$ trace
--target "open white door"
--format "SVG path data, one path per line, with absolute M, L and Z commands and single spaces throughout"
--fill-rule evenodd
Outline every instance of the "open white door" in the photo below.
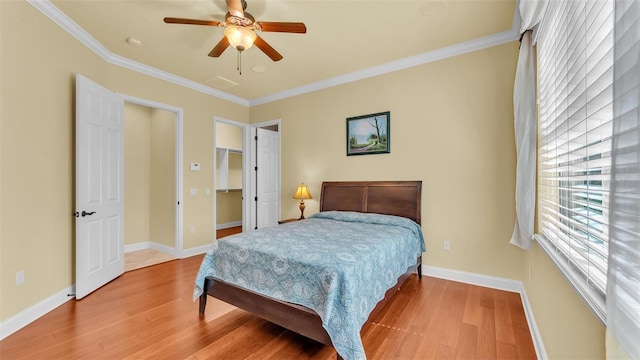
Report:
M 124 272 L 124 182 L 123 107 L 123 98 L 80 75 L 76 76 L 76 263 L 76 298 L 80 299 L 120 275 Z
M 278 224 L 279 216 L 280 183 L 279 182 L 280 166 L 279 162 L 280 156 L 279 152 L 280 148 L 279 133 L 280 132 L 257 128 L 257 189 L 257 217 L 256 222 L 257 228 L 261 228 L 276 225 Z

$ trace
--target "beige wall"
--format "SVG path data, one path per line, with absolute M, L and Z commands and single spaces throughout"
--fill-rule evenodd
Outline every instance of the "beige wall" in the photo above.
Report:
M 124 227 L 124 241 L 125 245 L 151 241 L 150 230 L 150 193 L 151 133 L 151 108 L 135 104 L 125 103 L 124 112 L 124 149 L 125 153 L 124 176 L 124 199 L 125 214 Z
M 216 224 L 219 226 L 225 224 L 242 221 L 242 192 L 238 191 L 231 191 L 229 192 L 217 192 L 216 205 L 217 210 L 216 215 Z
M 290 196 L 301 181 L 307 182 L 315 199 L 319 195 L 320 183 L 325 180 L 423 180 L 422 223 L 428 249 L 422 261 L 429 265 L 524 281 L 545 347 L 550 359 L 579 358 L 603 358 L 604 344 L 603 327 L 575 294 L 547 258 L 540 255 L 538 250 L 524 251 L 508 244 L 513 229 L 514 217 L 515 158 L 512 99 L 513 83 L 518 46 L 515 42 L 448 59 L 251 108 L 251 123 L 281 118 L 282 164 L 282 218 L 298 217 L 297 202 Z M 346 117 L 391 111 L 390 154 L 346 157 Z M 308 215 L 319 210 L 316 199 L 306 201 Z M 525 281 L 529 266 L 533 268 L 535 281 Z M 451 250 L 443 251 L 443 241 L 450 241 Z M 562 324 L 553 318 L 563 318 Z
M 216 124 L 216 146 L 224 148 L 238 149 L 243 150 L 243 128 L 239 126 L 217 121 Z
M 2 120 L 1 141 L 1 190 L 2 197 L 0 227 L 0 322 L 63 290 L 75 283 L 74 218 L 70 215 L 75 211 L 74 178 L 74 120 L 75 74 L 80 73 L 114 91 L 184 109 L 184 203 L 184 249 L 209 245 L 213 238 L 213 197 L 205 195 L 204 188 L 213 188 L 213 120 L 214 115 L 248 123 L 249 109 L 245 107 L 107 63 L 25 1 L 0 1 L 0 71 L 2 75 L 0 116 Z M 24 269 L 26 281 L 22 286 L 15 286 L 15 274 Z M 188 166 L 191 161 L 201 162 L 201 172 L 190 172 Z M 198 197 L 188 196 L 188 188 L 200 188 Z M 190 235 L 188 228 L 195 225 L 196 233 Z
M 175 113 L 157 109 L 153 109 L 151 118 L 150 169 L 150 183 L 149 187 L 150 197 L 150 237 L 151 241 L 168 247 L 175 248 L 176 199 L 175 140 Z
M 168 247 L 175 247 L 175 126 L 175 113 L 130 103 L 125 103 L 125 245 L 147 242 L 159 243 Z

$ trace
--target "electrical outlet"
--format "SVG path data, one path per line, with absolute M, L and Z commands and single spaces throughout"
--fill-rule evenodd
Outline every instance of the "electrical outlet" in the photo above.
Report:
M 444 241 L 444 250 L 450 250 L 450 245 L 449 241 Z
M 16 285 L 18 286 L 22 285 L 25 281 L 25 275 L 23 270 L 21 270 L 16 273 Z

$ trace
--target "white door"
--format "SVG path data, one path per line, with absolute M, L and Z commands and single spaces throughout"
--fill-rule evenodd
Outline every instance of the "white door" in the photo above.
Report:
M 76 298 L 80 299 L 120 275 L 124 272 L 124 188 L 123 165 L 124 161 L 123 134 L 123 98 L 82 76 L 77 74 L 76 85 L 76 265 Z
M 279 178 L 280 170 L 279 161 L 280 157 L 279 150 L 279 132 L 258 128 L 257 129 L 257 187 L 256 191 L 257 195 L 257 218 L 256 220 L 257 228 L 261 228 L 276 225 L 278 224 L 279 216 L 279 209 L 280 187 Z

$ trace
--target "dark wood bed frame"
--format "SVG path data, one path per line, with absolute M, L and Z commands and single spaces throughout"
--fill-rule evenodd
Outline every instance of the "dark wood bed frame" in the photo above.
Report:
M 365 181 L 361 182 L 323 182 L 319 202 L 321 211 L 330 211 L 335 210 L 385 214 L 405 217 L 421 223 L 421 181 Z M 200 316 L 204 315 L 208 295 L 233 305 L 258 316 L 264 319 L 324 344 L 332 345 L 331 340 L 322 325 L 322 321 L 317 313 L 306 307 L 274 299 L 233 285 L 212 277 L 206 277 L 203 294 L 199 298 L 199 308 Z M 421 279 L 422 273 L 421 268 L 422 256 L 417 259 L 416 264 L 408 268 L 406 273 L 400 276 L 397 283 L 386 292 L 384 297 L 371 312 L 369 319 L 375 316 L 398 290 L 407 278 L 415 271 Z

